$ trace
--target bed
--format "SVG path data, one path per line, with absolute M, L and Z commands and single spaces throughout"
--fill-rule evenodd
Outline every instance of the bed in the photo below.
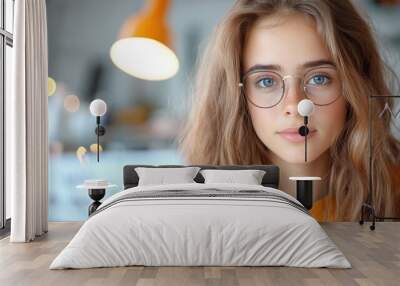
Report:
M 134 265 L 155 266 L 273 266 L 351 268 L 350 263 L 323 230 L 316 220 L 312 218 L 302 204 L 291 196 L 277 189 L 279 182 L 279 167 L 268 165 L 236 166 L 218 166 L 196 165 L 200 171 L 213 170 L 260 170 L 266 172 L 262 176 L 260 185 L 248 184 L 204 182 L 204 175 L 198 172 L 192 183 L 140 185 L 137 168 L 180 168 L 189 166 L 166 166 L 129 165 L 124 167 L 124 190 L 106 199 L 98 209 L 84 224 L 72 240 L 52 262 L 50 269 L 113 267 Z

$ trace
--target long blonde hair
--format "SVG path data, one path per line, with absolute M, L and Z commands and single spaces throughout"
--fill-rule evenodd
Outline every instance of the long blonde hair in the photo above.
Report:
M 317 29 L 330 52 L 343 82 L 343 95 L 347 101 L 348 109 L 345 126 L 331 149 L 331 169 L 328 180 L 329 194 L 336 200 L 335 215 L 338 220 L 355 220 L 359 215 L 362 203 L 366 200 L 368 191 L 368 112 L 370 95 L 386 95 L 390 92 L 384 76 L 389 70 L 380 57 L 370 27 L 348 0 L 237 0 L 227 15 L 218 26 L 201 59 L 194 88 L 192 109 L 180 139 L 180 147 L 187 160 L 193 164 L 270 164 L 267 148 L 257 136 L 253 128 L 246 101 L 237 85 L 241 81 L 242 63 L 242 52 L 246 36 L 251 28 L 258 19 L 283 11 L 302 13 L 313 18 L 317 24 Z M 400 150 L 399 144 L 390 132 L 390 116 L 384 116 L 382 120 L 374 120 L 373 179 L 373 193 L 375 206 L 379 214 L 392 215 L 395 210 L 394 195 L 395 187 L 393 166 L 399 162 Z M 377 110 L 382 110 L 386 101 L 392 108 L 393 102 L 381 100 L 373 103 Z M 332 207 L 327 209 L 325 215 L 333 211 Z

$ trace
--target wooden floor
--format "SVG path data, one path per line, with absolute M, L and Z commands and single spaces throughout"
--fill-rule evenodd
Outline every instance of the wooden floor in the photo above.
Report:
M 400 223 L 390 222 L 379 222 L 375 231 L 369 231 L 369 224 L 361 226 L 356 223 L 324 223 L 323 227 L 349 260 L 354 268 L 348 270 L 334 269 L 314 269 L 279 267 L 129 267 L 76 270 L 48 270 L 49 264 L 68 242 L 80 227 L 81 223 L 64 223 L 58 222 L 49 224 L 49 233 L 43 237 L 31 243 L 23 244 L 10 244 L 8 237 L 0 241 L 0 286 L 35 285 L 69 286 L 82 285 L 130 285 L 143 286 L 164 285 L 168 286 L 191 285 L 225 285 L 229 286 L 240 285 L 258 286 L 267 285 L 400 285 Z

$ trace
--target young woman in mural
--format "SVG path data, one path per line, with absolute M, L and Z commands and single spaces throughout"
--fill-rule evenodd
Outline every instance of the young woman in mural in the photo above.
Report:
M 181 140 L 182 151 L 189 164 L 274 164 L 280 167 L 280 189 L 291 194 L 295 195 L 295 183 L 288 180 L 289 176 L 318 176 L 323 179 L 314 185 L 314 206 L 310 213 L 319 220 L 358 220 L 362 204 L 366 200 L 368 189 L 368 95 L 391 95 L 388 84 L 388 75 L 394 75 L 381 59 L 370 28 L 349 0 L 238 0 L 217 28 L 205 51 L 196 79 L 193 107 Z M 380 215 L 400 215 L 400 170 L 398 166 L 400 159 L 400 145 L 390 132 L 390 116 L 374 121 L 374 177 L 373 186 L 376 209 Z M 295 134 L 304 121 L 297 110 L 297 104 L 304 98 L 312 99 L 315 109 L 309 120 L 308 161 L 304 162 L 304 139 Z M 376 108 L 383 109 L 386 100 L 377 101 Z

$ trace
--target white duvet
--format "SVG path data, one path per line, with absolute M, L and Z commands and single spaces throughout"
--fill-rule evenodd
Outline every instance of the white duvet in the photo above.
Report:
M 183 184 L 137 187 L 125 190 L 105 200 L 99 209 L 104 208 L 86 221 L 72 240 L 50 265 L 50 269 L 103 267 L 135 265 L 156 266 L 274 266 L 350 268 L 350 264 L 313 217 L 288 204 L 254 198 L 215 198 L 211 197 L 159 198 L 121 201 L 112 205 L 115 200 L 132 192 L 175 190 L 202 190 L 209 188 L 231 191 L 248 190 L 260 190 L 283 196 L 299 204 L 294 198 L 276 189 L 252 185 L 224 184 Z

